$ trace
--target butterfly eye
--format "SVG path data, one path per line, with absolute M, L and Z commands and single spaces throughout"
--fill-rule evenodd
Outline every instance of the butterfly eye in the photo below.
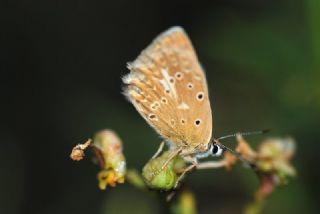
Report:
M 211 146 L 211 155 L 214 156 L 220 156 L 222 154 L 223 150 L 219 145 L 215 144 Z

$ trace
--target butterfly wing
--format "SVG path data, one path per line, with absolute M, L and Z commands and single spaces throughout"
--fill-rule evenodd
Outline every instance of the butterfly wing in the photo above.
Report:
M 187 35 L 181 27 L 173 27 L 158 36 L 138 57 L 134 62 L 128 65 L 131 72 L 122 79 L 126 85 L 124 92 L 140 114 L 162 137 L 172 142 L 174 147 L 187 146 L 191 148 L 205 148 L 210 140 L 212 132 L 212 116 L 205 75 L 199 63 L 193 47 Z

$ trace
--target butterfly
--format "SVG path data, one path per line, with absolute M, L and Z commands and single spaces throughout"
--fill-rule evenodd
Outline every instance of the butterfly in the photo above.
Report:
M 210 156 L 221 156 L 224 147 L 212 140 L 212 114 L 209 97 L 207 83 L 205 74 L 199 62 L 195 51 L 191 42 L 183 28 L 177 26 L 171 28 L 157 36 L 154 40 L 133 62 L 128 64 L 129 73 L 123 77 L 123 82 L 125 83 L 124 94 L 150 126 L 162 137 L 169 147 L 171 155 L 168 157 L 167 164 L 178 155 L 191 164 L 181 176 L 196 167 L 201 168 L 198 159 Z M 164 142 L 162 142 L 154 158 L 163 150 Z M 205 164 L 210 167 L 210 162 Z M 163 167 L 167 167 L 165 163 Z

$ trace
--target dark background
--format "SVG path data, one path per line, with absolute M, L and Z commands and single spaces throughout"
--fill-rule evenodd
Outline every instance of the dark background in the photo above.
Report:
M 134 60 L 141 50 L 147 46 L 156 35 L 173 25 L 182 25 L 191 37 L 200 59 L 206 70 L 214 116 L 214 137 L 241 131 L 271 128 L 272 132 L 268 136 L 291 136 L 296 139 L 298 148 L 294 162 L 299 176 L 290 180 L 289 185 L 278 189 L 267 202 L 265 213 L 315 213 L 318 201 L 319 163 L 317 159 L 319 155 L 320 75 L 320 6 L 317 1 L 281 0 L 238 0 L 202 2 L 172 1 L 56 1 L 18 1 L 1 2 L 0 13 L 1 34 L 0 38 L 1 104 L 0 195 L 0 213 L 161 213 L 167 211 L 158 200 L 128 185 L 122 185 L 102 191 L 97 188 L 96 173 L 98 168 L 88 160 L 77 163 L 72 162 L 68 156 L 72 146 L 85 140 L 102 128 L 113 128 L 124 140 L 124 150 L 129 167 L 140 169 L 156 150 L 160 139 L 121 94 L 121 76 L 127 73 L 126 62 Z M 196 196 L 200 213 L 239 213 L 259 183 L 250 171 L 238 167 L 230 173 L 220 170 L 199 171 L 188 176 L 186 181 Z M 249 137 L 251 145 L 257 145 L 265 136 Z M 232 146 L 232 140 L 227 143 Z

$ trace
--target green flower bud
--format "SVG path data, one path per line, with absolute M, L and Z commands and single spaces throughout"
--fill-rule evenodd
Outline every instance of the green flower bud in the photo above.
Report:
M 178 172 L 177 165 L 180 168 L 184 167 L 184 164 L 181 164 L 181 160 L 178 156 L 174 158 L 163 168 L 172 153 L 170 151 L 166 151 L 168 152 L 165 152 L 160 156 L 150 160 L 144 167 L 142 173 L 142 175 L 148 187 L 153 189 L 168 190 L 173 189 L 178 179 L 177 170 Z

